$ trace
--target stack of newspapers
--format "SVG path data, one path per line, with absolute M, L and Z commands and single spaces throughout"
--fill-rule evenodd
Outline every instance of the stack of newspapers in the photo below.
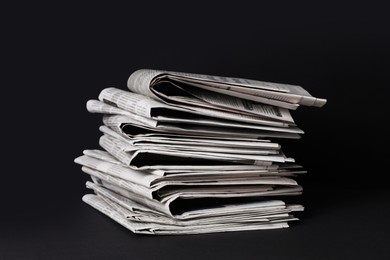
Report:
M 265 82 L 238 78 L 203 75 L 146 69 L 136 71 L 130 75 L 127 84 L 129 90 L 110 88 L 103 89 L 97 99 L 86 102 L 88 111 L 103 114 L 103 125 L 99 128 L 102 133 L 99 143 L 104 150 L 86 150 L 75 160 L 91 178 L 85 185 L 95 193 L 84 195 L 83 201 L 135 233 L 150 234 L 189 234 L 234 231 L 271 229 L 288 227 L 288 223 L 298 219 L 291 213 L 303 210 L 303 205 L 284 203 L 286 196 L 302 194 L 302 189 L 294 178 L 306 172 L 293 159 L 283 153 L 277 141 L 284 138 L 299 139 L 303 131 L 296 126 L 290 112 L 300 105 L 321 107 L 326 103 L 325 99 L 315 98 L 300 86 Z

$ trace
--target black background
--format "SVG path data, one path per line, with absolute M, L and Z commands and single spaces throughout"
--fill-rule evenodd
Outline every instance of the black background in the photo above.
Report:
M 200 259 L 281 259 L 368 259 L 388 259 L 390 204 L 387 178 L 388 172 L 389 117 L 388 113 L 390 62 L 390 24 L 389 7 L 375 2 L 299 3 L 250 4 L 242 1 L 234 3 L 179 2 L 133 3 L 123 6 L 100 4 L 17 4 L 3 9 L 2 52 L 4 65 L 2 79 L 2 162 L 3 167 L 0 194 L 0 259 Z M 304 196 L 296 199 L 306 206 L 300 222 L 285 230 L 263 231 L 184 236 L 156 237 L 135 235 L 81 202 L 87 178 L 73 161 L 85 148 L 98 148 L 100 116 L 88 114 L 84 105 L 89 98 L 96 98 L 103 87 L 113 86 L 124 89 L 129 74 L 140 67 L 239 77 L 302 85 L 313 95 L 329 99 L 327 105 L 321 109 L 301 107 L 293 113 L 296 123 L 307 132 L 301 140 L 281 141 L 284 151 L 310 172 L 298 181 L 304 185 Z

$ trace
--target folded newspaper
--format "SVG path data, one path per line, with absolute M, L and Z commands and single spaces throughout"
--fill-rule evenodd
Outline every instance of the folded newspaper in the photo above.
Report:
M 321 107 L 326 103 L 325 99 L 315 98 L 300 86 L 273 83 L 237 78 L 143 69 L 130 74 L 127 84 L 129 91 L 113 88 L 103 89 L 97 100 L 89 100 L 86 107 L 89 112 L 103 114 L 103 124 L 99 129 L 102 133 L 99 143 L 103 150 L 86 150 L 75 160 L 91 178 L 85 185 L 94 192 L 84 196 L 83 201 L 135 233 L 148 234 L 190 234 L 284 228 L 289 226 L 289 222 L 298 220 L 292 213 L 304 210 L 302 205 L 286 203 L 280 199 L 303 193 L 295 178 L 307 172 L 291 158 L 284 154 L 275 139 L 282 138 L 299 139 L 304 132 L 297 127 L 289 111 L 295 109 L 300 105 Z

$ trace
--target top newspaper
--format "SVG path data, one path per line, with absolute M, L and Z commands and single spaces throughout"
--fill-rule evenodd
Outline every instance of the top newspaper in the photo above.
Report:
M 144 69 L 133 72 L 128 80 L 127 85 L 129 89 L 133 92 L 157 99 L 164 100 L 165 102 L 176 101 L 185 103 L 186 99 L 177 98 L 178 94 L 185 91 L 199 98 L 203 99 L 207 98 L 206 102 L 217 102 L 221 105 L 232 105 L 236 109 L 238 104 L 225 104 L 226 100 L 220 97 L 226 95 L 232 97 L 237 97 L 246 100 L 250 100 L 289 109 L 295 109 L 300 105 L 321 107 L 326 104 L 326 99 L 316 98 L 310 95 L 306 90 L 299 86 L 286 84 L 273 83 L 246 79 L 186 73 Z M 225 95 L 219 95 L 212 97 L 206 97 L 210 91 Z M 217 101 L 213 97 L 218 97 Z

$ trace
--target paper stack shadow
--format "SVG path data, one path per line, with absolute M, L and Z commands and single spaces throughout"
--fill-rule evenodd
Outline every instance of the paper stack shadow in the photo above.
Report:
M 112 88 L 103 89 L 98 99 L 87 101 L 87 111 L 103 114 L 102 135 L 98 143 L 105 150 L 85 150 L 83 155 L 74 160 L 82 166 L 82 171 L 90 175 L 92 180 L 85 185 L 95 193 L 83 196 L 85 202 L 135 233 L 150 234 L 189 234 L 282 228 L 288 227 L 288 223 L 298 219 L 291 213 L 304 210 L 302 205 L 286 203 L 277 198 L 302 194 L 302 188 L 294 179 L 299 175 L 305 173 L 304 169 L 283 153 L 280 146 L 275 140 L 282 138 L 299 139 L 303 131 L 296 126 L 290 112 L 301 105 L 321 107 L 326 103 L 325 99 L 315 98 L 300 86 L 272 83 L 245 79 L 144 69 L 132 73 L 127 83 L 129 91 Z

